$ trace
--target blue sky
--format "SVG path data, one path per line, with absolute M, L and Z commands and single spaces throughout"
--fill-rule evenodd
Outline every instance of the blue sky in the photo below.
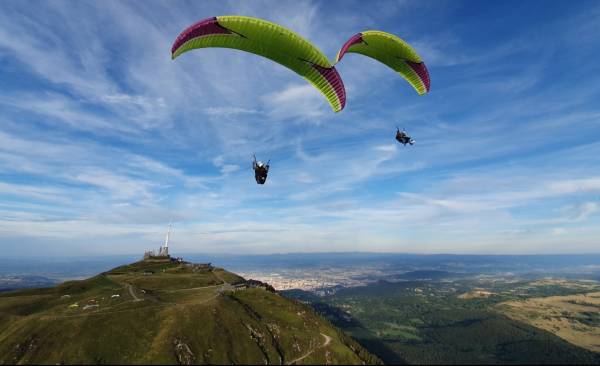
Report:
M 0 247 L 5 256 L 136 253 L 159 245 L 169 220 L 174 220 L 173 246 L 180 252 L 255 253 L 354 251 L 429 253 L 599 253 L 600 223 L 600 3 L 593 1 L 566 2 L 550 1 L 377 1 L 373 2 L 231 1 L 108 1 L 98 2 L 76 1 L 28 2 L 0 1 Z M 211 16 L 232 14 L 260 17 L 287 26 L 316 44 L 331 60 L 347 38 L 362 30 L 379 29 L 396 34 L 414 46 L 429 68 L 432 81 L 431 93 L 420 97 L 395 73 L 372 59 L 350 54 L 337 67 L 345 83 L 348 96 L 346 110 L 334 115 L 325 99 L 297 74 L 258 56 L 222 49 L 197 50 L 172 61 L 169 48 L 178 33 L 195 21 Z M 255 185 L 250 163 L 252 152 L 273 163 L 266 186 Z M 406 128 L 418 143 L 403 148 L 394 141 L 395 126 Z

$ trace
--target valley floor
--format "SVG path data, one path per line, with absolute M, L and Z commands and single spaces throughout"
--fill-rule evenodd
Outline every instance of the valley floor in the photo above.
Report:
M 540 280 L 536 281 L 490 278 L 460 280 L 379 282 L 365 286 L 318 292 L 324 296 L 297 290 L 284 292 L 289 296 L 311 305 L 318 312 L 349 334 L 386 363 L 434 364 L 439 363 L 481 363 L 486 364 L 507 363 L 600 364 L 599 342 L 600 285 L 593 281 Z

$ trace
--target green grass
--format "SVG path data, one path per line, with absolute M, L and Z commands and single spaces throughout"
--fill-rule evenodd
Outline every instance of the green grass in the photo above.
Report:
M 301 363 L 378 363 L 377 359 L 322 318 L 316 315 L 311 308 L 261 289 L 251 289 L 236 291 L 223 291 L 222 282 L 237 283 L 244 281 L 241 277 L 221 269 L 210 271 L 194 271 L 177 263 L 162 261 L 142 261 L 117 268 L 83 281 L 70 281 L 54 288 L 5 293 L 0 298 L 0 364 L 113 363 L 176 364 L 183 348 L 177 348 L 176 344 L 185 344 L 185 350 L 190 349 L 193 363 L 225 364 L 238 363 L 256 364 L 285 362 L 307 354 Z M 325 339 L 321 333 L 330 336 L 333 341 L 326 347 L 321 347 Z M 100 306 L 84 310 L 84 305 L 95 304 Z M 130 291 L 141 299 L 136 302 Z M 68 307 L 76 302 L 80 307 Z M 153 275 L 143 275 L 151 270 Z

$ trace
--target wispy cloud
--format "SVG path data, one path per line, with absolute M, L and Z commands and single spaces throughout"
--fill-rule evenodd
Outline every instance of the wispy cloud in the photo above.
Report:
M 328 107 L 326 100 L 315 88 L 310 85 L 303 84 L 291 85 L 280 91 L 267 94 L 263 99 L 263 103 L 267 106 L 269 117 L 274 120 L 282 120 L 299 118 L 315 122 L 320 122 L 322 117 L 328 112 L 325 108 Z
M 229 117 L 242 115 L 247 114 L 256 114 L 261 113 L 257 110 L 237 107 L 228 106 L 226 107 L 209 107 L 205 109 L 205 113 L 210 116 Z
M 461 17 L 459 4 L 389 2 L 219 2 L 187 3 L 158 1 L 146 3 L 114 2 L 41 3 L 35 8 L 16 2 L 0 2 L 0 239 L 6 243 L 18 242 L 35 249 L 59 241 L 96 252 L 141 251 L 160 239 L 165 221 L 176 220 L 177 244 L 181 250 L 259 252 L 338 250 L 509 253 L 597 251 L 598 217 L 600 123 L 598 65 L 588 61 L 598 58 L 597 6 L 588 2 L 577 8 L 554 3 L 533 12 L 514 13 L 508 4 L 499 4 L 494 15 L 481 6 L 473 17 Z M 372 59 L 353 54 L 337 65 L 349 95 L 346 110 L 334 115 L 324 97 L 297 74 L 256 55 L 225 49 L 202 49 L 171 61 L 169 50 L 175 35 L 193 22 L 207 16 L 238 14 L 265 18 L 288 27 L 315 43 L 330 59 L 349 36 L 366 29 L 383 29 L 406 39 L 421 54 L 431 71 L 433 92 L 420 98 L 399 75 Z M 266 186 L 253 184 L 251 155 L 271 160 L 272 166 Z M 395 126 L 405 128 L 418 142 L 413 146 L 401 146 L 394 141 Z M 26 250 L 9 246 L 16 255 Z

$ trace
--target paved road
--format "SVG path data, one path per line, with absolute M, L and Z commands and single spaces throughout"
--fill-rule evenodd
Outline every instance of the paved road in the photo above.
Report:
M 321 345 L 317 347 L 314 348 L 302 356 L 290 361 L 286 362 L 287 365 L 295 364 L 300 361 L 304 359 L 310 355 L 315 351 L 320 348 L 326 347 L 327 346 L 331 343 L 332 339 L 332 338 L 322 333 L 319 333 L 325 338 L 325 342 Z

